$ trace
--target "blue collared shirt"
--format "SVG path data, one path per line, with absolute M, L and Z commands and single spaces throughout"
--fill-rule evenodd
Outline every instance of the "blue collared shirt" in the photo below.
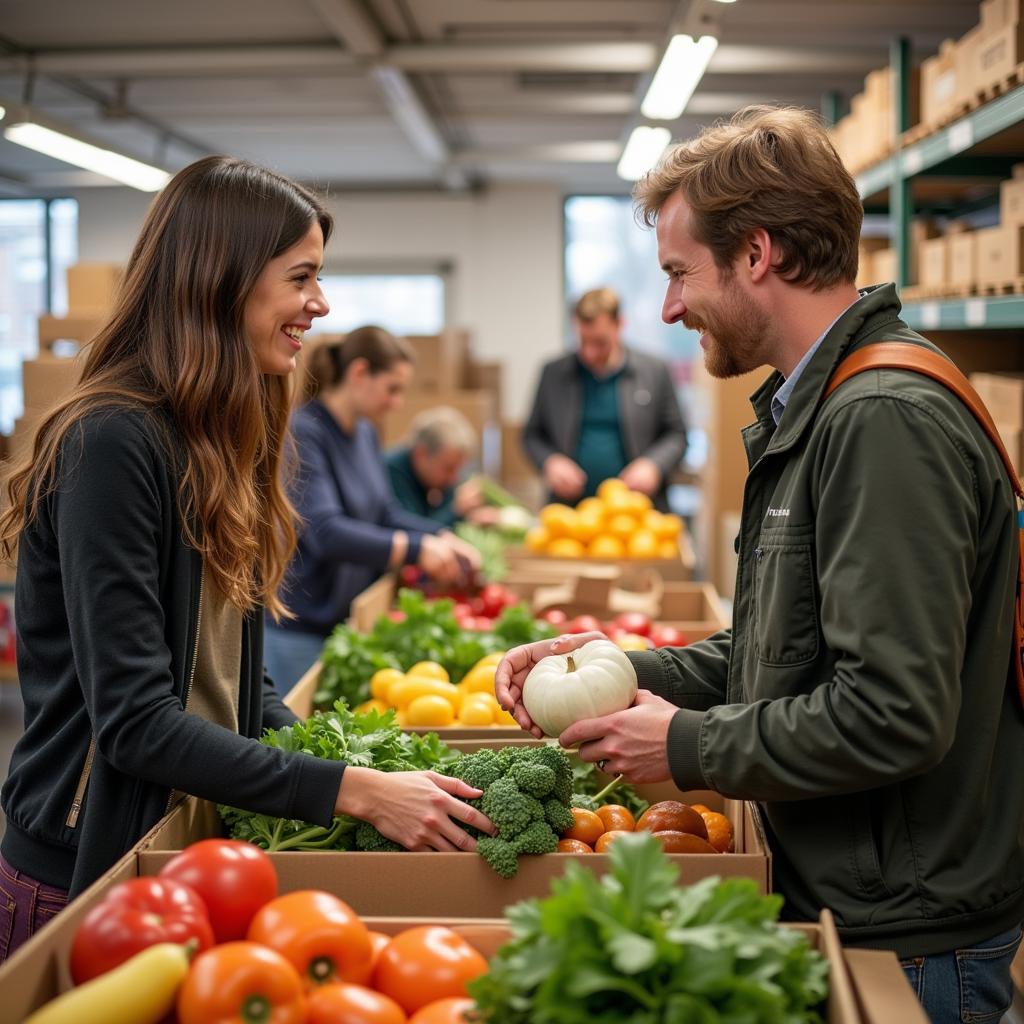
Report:
M 776 425 L 779 425 L 784 411 L 800 376 L 829 332 L 847 310 L 843 310 L 825 330 L 808 350 L 772 397 L 771 404 L 771 412 Z

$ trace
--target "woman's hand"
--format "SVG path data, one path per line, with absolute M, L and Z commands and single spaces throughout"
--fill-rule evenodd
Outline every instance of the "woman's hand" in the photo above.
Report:
M 554 654 L 565 655 L 596 639 L 607 639 L 603 633 L 594 631 L 580 634 L 563 635 L 553 639 L 520 646 L 509 651 L 499 665 L 495 675 L 495 696 L 500 706 L 511 713 L 523 729 L 530 732 L 537 738 L 543 738 L 543 732 L 531 719 L 522 702 L 522 691 L 527 676 L 534 666 L 545 657 Z
M 345 771 L 335 807 L 335 814 L 343 813 L 370 822 L 386 837 L 412 851 L 473 852 L 477 841 L 455 822 L 460 821 L 473 826 L 490 835 L 495 831 L 489 819 L 463 800 L 479 798 L 483 792 L 459 780 L 430 771 L 417 771 L 386 773 L 372 769 L 348 766 Z

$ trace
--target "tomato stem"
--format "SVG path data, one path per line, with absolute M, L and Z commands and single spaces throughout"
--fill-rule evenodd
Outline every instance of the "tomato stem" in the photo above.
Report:
M 323 984 L 331 980 L 335 972 L 335 965 L 333 960 L 328 957 L 318 957 L 310 961 L 308 969 L 310 976 L 315 985 L 319 985 Z
M 272 1020 L 272 1008 L 268 999 L 262 995 L 249 995 L 241 1007 L 240 1017 L 244 1024 L 266 1024 Z

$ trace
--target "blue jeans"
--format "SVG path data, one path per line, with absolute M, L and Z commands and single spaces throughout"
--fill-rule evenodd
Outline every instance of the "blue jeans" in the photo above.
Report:
M 1022 929 L 1017 927 L 968 948 L 901 961 L 905 974 L 933 1024 L 997 1024 L 1012 1004 L 1014 986 L 1010 974 L 1010 967 L 1021 941 Z
M 273 681 L 277 691 L 283 698 L 319 658 L 325 639 L 320 635 L 281 629 L 268 624 L 265 629 L 264 644 L 264 663 L 268 674 Z

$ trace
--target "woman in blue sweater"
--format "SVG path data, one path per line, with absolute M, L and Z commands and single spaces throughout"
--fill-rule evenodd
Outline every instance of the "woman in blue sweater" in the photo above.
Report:
M 276 623 L 267 620 L 265 655 L 268 672 L 284 695 L 318 658 L 326 636 L 348 617 L 352 599 L 389 569 L 414 564 L 439 581 L 455 583 L 480 564 L 477 551 L 443 529 L 441 523 L 404 511 L 393 495 L 373 423 L 398 406 L 412 376 L 412 353 L 407 343 L 379 327 L 366 325 L 349 333 L 344 342 L 325 344 L 315 350 L 309 364 L 316 396 L 293 415 L 292 430 L 298 449 L 299 463 L 291 494 L 302 521 L 297 548 L 286 576 L 281 596 L 296 617 Z

